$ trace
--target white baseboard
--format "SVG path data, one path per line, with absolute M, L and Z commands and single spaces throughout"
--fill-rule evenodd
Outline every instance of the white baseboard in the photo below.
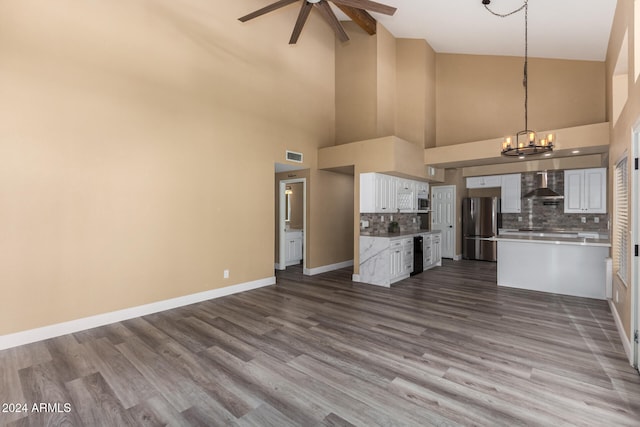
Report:
M 275 276 L 202 292 L 129 308 L 65 322 L 55 324 L 33 329 L 0 336 L 0 350 L 6 349 L 80 331 L 150 314 L 196 303 L 258 288 L 275 284 Z
M 454 255 L 453 258 L 454 261 L 460 261 L 462 258 L 461 254 L 457 254 L 459 255 Z
M 309 269 L 304 267 L 303 273 L 306 275 L 314 275 L 319 274 L 344 268 L 353 266 L 354 264 L 353 260 L 346 261 L 337 263 Z
M 633 365 L 632 355 L 631 348 L 631 343 L 629 339 L 626 335 L 623 325 L 616 308 L 612 301 L 609 298 L 608 302 L 619 334 L 626 354 L 630 364 Z
M 358 274 L 352 274 L 352 281 L 356 282 L 360 282 L 360 275 Z

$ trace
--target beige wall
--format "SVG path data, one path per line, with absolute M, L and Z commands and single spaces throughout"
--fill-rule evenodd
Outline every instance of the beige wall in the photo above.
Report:
M 313 195 L 310 207 L 310 220 L 315 226 L 310 231 L 311 244 L 309 250 L 309 261 L 306 268 L 315 268 L 340 262 L 353 260 L 354 247 L 353 243 L 354 227 L 353 223 L 354 205 L 354 176 L 345 174 L 312 169 L 311 179 Z
M 315 168 L 318 147 L 333 145 L 335 119 L 334 36 L 323 21 L 311 18 L 296 46 L 286 44 L 298 11 L 288 8 L 242 25 L 236 18 L 264 5 L 257 1 L 234 2 L 180 1 L 102 2 L 25 0 L 18 2 L 3 2 L 0 8 L 0 79 L 2 86 L 0 125 L 0 272 L 3 294 L 0 312 L 0 335 L 273 276 L 274 220 L 274 162 L 283 162 L 285 148 L 305 153 L 305 167 Z M 319 244 L 310 243 L 311 267 L 345 260 L 342 240 L 327 238 L 342 214 L 323 199 L 340 179 L 312 169 L 310 176 L 310 205 L 322 213 L 310 217 L 309 236 L 319 236 Z M 252 256 L 246 257 L 246 242 L 252 242 Z M 230 279 L 223 279 L 223 269 L 230 269 Z
M 628 96 L 626 104 L 622 109 L 616 122 L 611 129 L 611 142 L 609 154 L 609 182 L 614 183 L 614 166 L 627 152 L 628 156 L 628 170 L 632 171 L 632 144 L 631 137 L 633 127 L 640 124 L 640 83 L 634 79 L 633 65 L 635 62 L 633 28 L 640 24 L 634 21 L 633 0 L 618 0 L 611 36 L 608 47 L 606 64 L 607 84 L 607 115 L 611 118 L 613 109 L 612 88 L 613 73 L 625 32 L 629 30 L 628 56 L 629 72 Z M 614 297 L 617 291 L 620 301 L 614 303 L 628 337 L 630 336 L 631 308 L 631 283 L 623 284 L 614 272 Z M 610 212 L 612 212 L 612 224 L 616 219 L 616 213 L 612 210 L 611 197 L 610 199 Z M 627 264 L 630 267 L 634 261 L 630 251 Z M 633 174 L 629 173 L 629 184 L 630 186 Z M 637 211 L 637 207 L 631 205 L 631 209 Z M 631 277 L 630 269 L 626 276 Z M 614 234 L 614 245 L 616 243 Z
M 377 25 L 377 32 L 376 37 L 378 42 L 377 49 L 377 136 L 386 136 L 395 135 L 395 117 L 396 95 L 396 40 L 383 25 Z
M 515 57 L 438 54 L 436 70 L 437 84 L 436 139 L 438 146 L 442 146 L 494 138 L 511 134 L 524 127 L 524 91 L 522 85 L 523 58 Z M 605 122 L 605 68 L 603 62 L 578 61 L 529 58 L 529 128 L 537 130 L 556 129 Z
M 342 23 L 352 39 L 347 43 L 336 42 L 336 143 L 340 144 L 380 137 L 393 135 L 395 131 L 396 69 L 396 39 L 381 25 L 377 25 L 377 34 L 371 37 L 351 21 Z
M 336 127 L 335 142 L 339 144 L 378 137 L 378 35 L 370 36 L 362 30 L 354 22 L 342 22 L 351 39 L 347 44 L 336 41 L 335 66 L 336 86 L 335 90 L 336 96 Z
M 396 39 L 396 61 L 397 67 L 396 80 L 397 95 L 396 104 L 396 135 L 401 138 L 418 144 L 424 148 L 435 146 L 435 136 L 436 132 L 435 123 L 435 88 L 436 84 L 435 75 L 436 53 L 426 41 L 415 39 Z

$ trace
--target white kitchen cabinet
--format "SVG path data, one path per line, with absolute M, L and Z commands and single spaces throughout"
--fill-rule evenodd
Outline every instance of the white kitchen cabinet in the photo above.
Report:
M 360 175 L 360 213 L 392 213 L 396 212 L 397 185 L 396 177 L 375 173 L 364 173 Z
M 495 176 L 490 176 L 468 177 L 466 180 L 466 185 L 468 189 L 478 188 L 482 188 L 501 187 L 502 181 L 500 174 Z
M 437 265 L 439 266 L 442 265 L 442 251 L 441 232 L 431 232 L 433 233 L 423 234 L 423 271 Z
M 402 239 L 402 274 L 404 275 L 411 274 L 413 270 L 413 254 L 414 256 L 413 238 L 408 238 Z
M 441 233 L 434 233 L 432 236 L 432 261 L 431 266 L 436 266 L 434 265 L 441 266 L 442 264 L 442 250 Z
M 389 267 L 389 277 L 391 283 L 402 279 L 408 277 L 413 270 L 413 238 L 390 239 Z
M 389 281 L 393 282 L 399 279 L 403 274 L 402 249 L 402 242 L 398 240 L 399 241 L 391 241 L 389 248 Z
M 359 242 L 359 274 L 354 276 L 354 281 L 375 285 L 389 287 L 394 283 L 409 277 L 414 268 L 413 258 L 414 254 L 414 237 L 420 234 L 423 238 L 423 251 L 428 252 L 423 261 L 423 271 L 437 265 L 441 265 L 441 251 L 440 247 L 441 237 L 441 232 L 427 232 L 406 235 L 401 237 L 389 237 L 361 235 Z M 429 245 L 435 245 L 434 251 L 430 247 L 425 247 L 425 243 Z
M 415 192 L 416 182 L 408 179 L 396 178 L 396 208 L 401 212 L 414 212 L 417 210 Z
M 432 236 L 430 232 L 429 234 L 422 234 L 423 240 L 423 270 L 429 268 L 433 262 Z
M 521 213 L 521 173 L 501 175 L 501 213 Z
M 591 168 L 587 169 L 566 170 L 564 173 L 564 213 L 606 213 L 606 178 L 607 172 L 606 168 Z
M 286 231 L 285 240 L 286 247 L 285 250 L 285 260 L 286 266 L 294 265 L 300 263 L 303 257 L 303 234 L 302 230 L 292 230 Z

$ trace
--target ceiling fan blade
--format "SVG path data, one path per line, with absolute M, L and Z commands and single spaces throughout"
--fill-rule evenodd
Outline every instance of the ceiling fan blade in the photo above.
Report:
M 377 23 L 376 19 L 371 16 L 367 11 L 340 4 L 335 5 L 350 18 L 366 32 L 370 35 L 375 35 L 377 30 Z
M 303 27 L 305 24 L 310 12 L 313 5 L 304 0 L 298 16 L 289 44 L 295 44 L 299 37 Z
M 299 0 L 280 0 L 276 2 L 253 12 L 238 19 L 242 22 L 246 22 L 247 21 L 265 14 L 283 7 L 298 1 Z
M 337 5 L 340 4 L 352 7 L 358 9 L 364 9 L 373 12 L 389 15 L 393 15 L 397 9 L 393 7 L 372 1 L 368 0 L 330 0 Z
M 327 2 L 326 0 L 323 0 L 315 4 L 319 12 L 321 12 L 321 15 L 334 30 L 336 34 L 341 42 L 345 42 L 349 40 L 349 38 L 346 32 Z

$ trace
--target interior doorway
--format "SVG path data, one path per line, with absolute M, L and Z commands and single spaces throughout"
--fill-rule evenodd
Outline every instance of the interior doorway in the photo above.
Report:
M 289 266 L 302 264 L 302 271 L 306 271 L 308 246 L 307 223 L 307 187 L 308 169 L 302 169 L 296 165 L 275 163 L 275 201 L 274 205 L 275 219 L 274 264 L 275 270 L 284 270 Z
M 277 266 L 278 270 L 285 270 L 287 266 L 303 263 L 303 271 L 306 267 L 306 182 L 306 178 L 295 178 L 297 179 L 281 180 L 279 183 L 279 254 Z
M 456 185 L 445 185 L 443 186 L 434 186 L 431 190 L 431 198 L 432 202 L 431 215 L 432 221 L 431 225 L 432 230 L 440 230 L 442 233 L 442 258 L 448 258 L 455 259 L 456 225 Z

